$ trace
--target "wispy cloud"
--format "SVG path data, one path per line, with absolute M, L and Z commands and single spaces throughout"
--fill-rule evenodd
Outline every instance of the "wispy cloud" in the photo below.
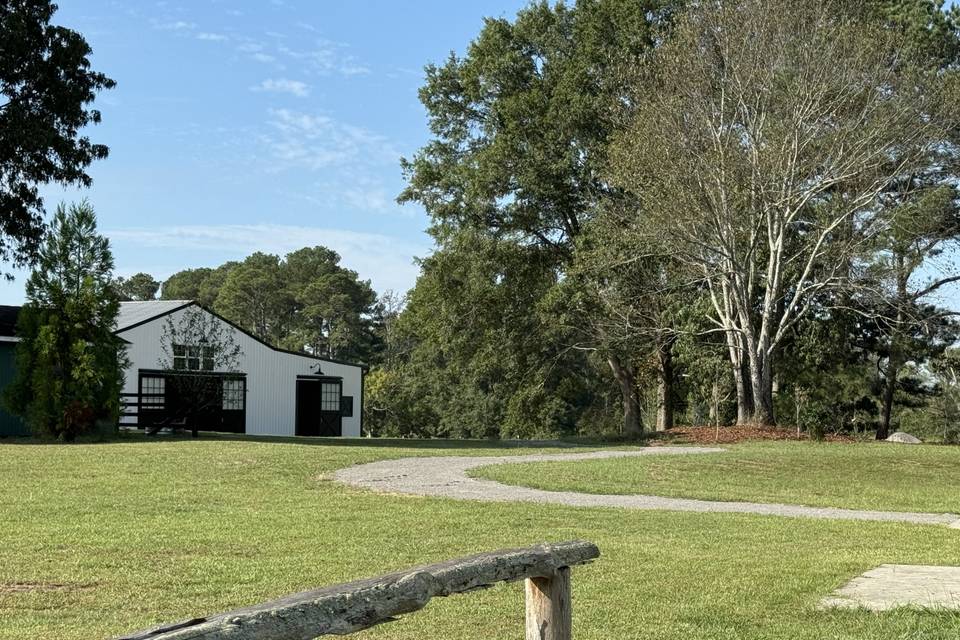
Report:
M 194 22 L 183 20 L 177 20 L 159 21 L 153 20 L 153 27 L 158 30 L 172 32 L 182 37 L 192 37 L 198 40 L 212 42 L 225 42 L 229 40 L 228 36 L 224 34 L 210 31 L 198 31 L 198 24 Z
M 410 242 L 386 235 L 325 228 L 286 225 L 256 224 L 252 225 L 192 225 L 149 228 L 141 227 L 106 230 L 108 237 L 117 244 L 202 252 L 225 252 L 240 257 L 256 251 L 284 254 L 306 246 L 322 245 L 339 252 L 344 265 L 357 271 L 361 278 L 371 280 L 375 289 L 382 292 L 388 289 L 405 291 L 413 286 L 418 272 L 413 257 L 424 257 L 430 250 L 429 245 Z
M 228 36 L 219 33 L 205 32 L 200 32 L 196 34 L 196 38 L 199 40 L 217 42 L 224 42 L 229 40 Z
M 277 46 L 277 51 L 280 55 L 303 64 L 305 70 L 320 75 L 340 74 L 346 76 L 369 74 L 371 70 L 357 59 L 345 51 L 345 45 L 321 38 L 316 38 L 310 47 L 297 48 L 281 44 Z
M 300 97 L 306 97 L 309 93 L 309 88 L 307 84 L 303 82 L 281 78 L 277 79 L 267 79 L 250 88 L 252 91 L 265 92 L 288 93 Z
M 337 210 L 352 209 L 362 213 L 387 214 L 411 218 L 417 213 L 413 207 L 399 205 L 395 200 L 401 186 L 384 179 L 384 175 L 371 171 L 348 170 L 340 173 L 337 181 L 319 180 L 315 185 L 316 193 L 326 194 L 326 207 Z
M 338 165 L 341 169 L 351 166 L 365 166 L 397 163 L 400 154 L 388 139 L 367 129 L 338 121 L 328 116 L 304 113 L 286 109 L 270 109 L 268 125 L 271 131 L 262 138 L 273 157 L 283 165 L 318 170 Z
M 377 187 L 353 187 L 342 190 L 343 199 L 350 205 L 358 209 L 367 211 L 380 212 L 380 213 L 388 211 L 392 206 L 396 206 L 387 193 L 385 189 Z
M 176 21 L 160 22 L 153 23 L 156 29 L 168 31 L 190 31 L 196 29 L 197 27 L 196 23 L 179 20 Z

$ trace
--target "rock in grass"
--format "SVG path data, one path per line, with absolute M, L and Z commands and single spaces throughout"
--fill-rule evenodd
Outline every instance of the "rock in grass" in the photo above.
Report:
M 922 440 L 908 433 L 898 431 L 889 436 L 885 441 L 906 444 L 921 444 Z

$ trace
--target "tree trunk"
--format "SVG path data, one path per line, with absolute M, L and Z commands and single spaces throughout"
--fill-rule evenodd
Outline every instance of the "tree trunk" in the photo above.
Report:
M 776 418 L 774 406 L 774 396 L 773 355 L 767 355 L 763 361 L 763 367 L 761 375 L 761 379 L 760 402 L 755 402 L 756 406 L 757 424 L 766 425 L 772 426 L 776 424 Z
M 671 338 L 658 346 L 657 354 L 658 358 L 657 414 L 656 431 L 661 432 L 674 427 L 673 397 L 673 385 L 674 371 L 672 350 L 675 339 Z
M 771 426 L 775 424 L 772 386 L 773 382 L 772 367 L 772 357 L 768 354 L 766 349 L 762 347 L 750 350 L 750 375 L 751 389 L 754 402 L 754 412 L 752 418 L 753 423 L 764 426 Z
M 876 440 L 884 440 L 889 437 L 892 418 L 892 409 L 894 400 L 897 381 L 897 374 L 900 367 L 899 363 L 891 356 L 888 360 L 884 383 L 882 399 L 881 418 L 876 433 Z
M 737 425 L 750 424 L 754 411 L 753 399 L 750 386 L 747 382 L 748 375 L 744 355 L 744 350 L 741 337 L 733 331 L 727 331 L 727 341 L 733 375 L 735 384 L 737 400 Z
M 751 423 L 754 412 L 754 400 L 751 386 L 748 382 L 749 376 L 748 369 L 742 361 L 734 370 L 735 379 L 737 394 L 737 424 L 742 425 Z
M 708 423 L 719 427 L 720 417 L 720 382 L 714 381 L 712 385 L 709 411 L 708 418 Z
M 762 426 L 774 426 L 776 422 L 773 406 L 772 395 L 772 389 L 769 381 L 763 371 L 757 374 L 751 373 L 752 392 L 755 398 L 760 399 L 754 405 L 754 411 L 752 419 L 752 423 Z
M 631 368 L 623 364 L 616 355 L 608 357 L 608 363 L 620 387 L 623 411 L 623 435 L 630 437 L 642 436 L 643 430 L 641 419 L 641 409 L 635 386 L 635 375 Z
M 890 348 L 885 376 L 882 400 L 882 412 L 876 435 L 876 440 L 884 440 L 888 437 L 892 420 L 892 411 L 895 395 L 898 373 L 905 360 L 901 355 L 900 340 L 904 318 L 904 307 L 907 303 L 907 278 L 905 264 L 905 256 L 901 253 L 896 253 L 895 258 L 897 285 L 897 311 L 894 323 L 891 329 Z

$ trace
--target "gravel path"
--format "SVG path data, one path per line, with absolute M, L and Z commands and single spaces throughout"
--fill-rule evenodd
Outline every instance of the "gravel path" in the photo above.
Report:
M 335 472 L 334 479 L 351 486 L 383 492 L 493 502 L 525 502 L 559 504 L 582 507 L 608 507 L 649 510 L 737 513 L 844 520 L 888 521 L 944 525 L 960 528 L 960 517 L 950 514 L 872 511 L 812 507 L 772 503 L 726 502 L 639 495 L 601 495 L 572 492 L 559 492 L 505 485 L 495 481 L 468 477 L 466 472 L 473 468 L 490 465 L 550 461 L 569 461 L 653 455 L 689 455 L 724 452 L 724 449 L 700 447 L 653 447 L 632 451 L 603 451 L 580 453 L 482 457 L 417 457 L 386 460 L 349 467 Z

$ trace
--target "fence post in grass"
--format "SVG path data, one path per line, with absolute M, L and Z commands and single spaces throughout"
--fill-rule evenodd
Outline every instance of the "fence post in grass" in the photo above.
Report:
M 572 617 L 571 604 L 571 573 L 569 567 L 561 567 L 550 577 L 537 577 L 527 578 L 525 582 L 526 622 L 526 640 L 571 640 Z

